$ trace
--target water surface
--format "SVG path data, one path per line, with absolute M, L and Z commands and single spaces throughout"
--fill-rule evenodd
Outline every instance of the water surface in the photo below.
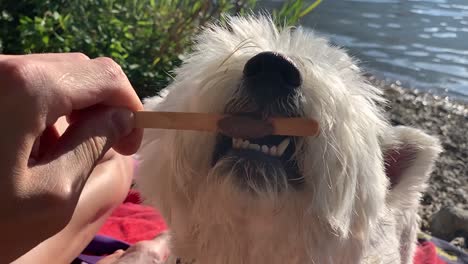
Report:
M 329 37 L 332 42 L 346 48 L 350 54 L 358 58 L 366 70 L 384 79 L 401 81 L 404 86 L 430 91 L 468 101 L 468 0 L 325 0 L 310 14 L 301 21 L 302 25 L 312 28 Z M 263 8 L 270 9 L 281 5 L 283 1 L 265 0 L 259 5 Z

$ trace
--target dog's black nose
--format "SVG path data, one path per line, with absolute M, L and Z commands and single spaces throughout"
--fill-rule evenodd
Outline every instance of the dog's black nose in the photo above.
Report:
M 286 57 L 280 54 L 271 52 L 262 52 L 253 57 L 245 64 L 243 72 L 245 84 L 247 88 L 257 100 L 267 100 L 269 101 L 278 97 L 284 97 L 293 93 L 302 83 L 300 72 L 292 62 Z

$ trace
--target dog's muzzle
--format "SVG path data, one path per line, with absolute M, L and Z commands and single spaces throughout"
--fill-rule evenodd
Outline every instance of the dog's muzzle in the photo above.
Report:
M 232 138 L 219 134 L 213 157 L 213 165 L 218 168 L 222 165 L 223 171 L 234 173 L 240 185 L 252 189 L 274 189 L 279 190 L 286 185 L 296 187 L 300 186 L 305 182 L 300 173 L 295 155 L 300 138 L 272 135 L 254 139 Z M 262 52 L 249 59 L 244 66 L 242 81 L 235 96 L 228 103 L 225 110 L 226 114 L 237 115 L 247 115 L 254 118 L 262 119 L 272 117 L 292 117 L 303 116 L 299 99 L 302 82 L 300 71 L 290 59 L 280 54 L 272 52 Z

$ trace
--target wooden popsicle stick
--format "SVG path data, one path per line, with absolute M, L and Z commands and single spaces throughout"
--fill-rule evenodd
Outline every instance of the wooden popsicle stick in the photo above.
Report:
M 221 132 L 218 126 L 218 122 L 226 116 L 221 114 L 203 113 L 175 112 L 162 112 L 140 111 L 135 113 L 135 128 L 154 128 L 165 129 L 188 130 L 214 132 Z M 272 118 L 268 120 L 274 126 L 272 135 L 305 136 L 317 136 L 319 132 L 319 126 L 317 122 L 311 119 L 299 118 Z
M 171 129 L 184 130 L 205 131 L 218 132 L 217 122 L 224 116 L 217 114 L 200 113 L 178 112 L 162 112 L 140 111 L 135 113 L 135 128 L 150 128 Z
M 303 118 L 272 118 L 268 120 L 272 122 L 274 129 L 274 135 L 278 135 L 301 136 L 317 136 L 319 133 L 319 124 L 315 120 Z

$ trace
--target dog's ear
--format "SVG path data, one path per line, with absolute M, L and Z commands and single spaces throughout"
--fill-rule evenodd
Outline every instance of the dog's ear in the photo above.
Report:
M 383 150 L 386 174 L 391 184 L 389 195 L 386 200 L 390 203 L 398 203 L 398 208 L 407 207 L 412 207 L 418 204 L 421 194 L 425 189 L 427 181 L 433 169 L 435 161 L 442 150 L 441 146 L 438 139 L 425 133 L 420 130 L 401 126 L 390 129 L 389 133 L 386 137 L 387 142 L 384 143 Z

